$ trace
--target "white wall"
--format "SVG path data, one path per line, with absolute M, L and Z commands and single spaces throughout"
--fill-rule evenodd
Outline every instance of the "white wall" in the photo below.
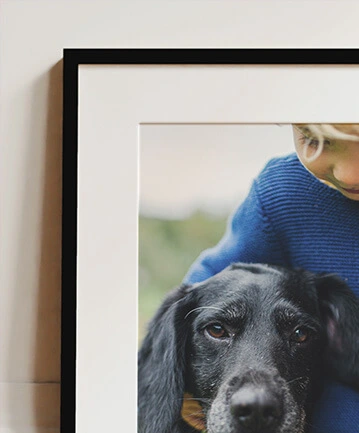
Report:
M 62 67 L 62 48 L 102 47 L 253 47 L 253 32 L 256 32 L 256 47 L 358 47 L 359 35 L 356 19 L 359 11 L 359 4 L 354 0 L 261 0 L 225 0 L 169 0 L 165 1 L 143 0 L 114 1 L 98 0 L 2 0 L 0 14 L 0 95 L 1 99 L 0 116 L 0 213 L 1 282 L 0 287 L 0 433 L 57 432 L 59 427 L 60 328 L 61 153 Z M 325 20 L 318 22 L 320 16 L 325 16 Z

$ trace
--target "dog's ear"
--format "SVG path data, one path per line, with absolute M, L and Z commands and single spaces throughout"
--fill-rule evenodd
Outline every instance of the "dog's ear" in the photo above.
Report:
M 323 319 L 327 337 L 325 360 L 328 364 L 330 373 L 337 379 L 359 390 L 359 300 L 345 283 L 338 276 L 327 274 L 325 275 L 320 275 L 316 277 L 316 284 L 320 308 Z
M 138 432 L 143 433 L 171 433 L 180 431 L 178 426 L 181 422 L 181 410 L 183 397 L 185 390 L 186 353 L 186 343 L 189 326 L 185 317 L 190 307 L 188 291 L 190 287 L 183 285 L 169 294 L 150 323 L 149 328 L 138 355 Z

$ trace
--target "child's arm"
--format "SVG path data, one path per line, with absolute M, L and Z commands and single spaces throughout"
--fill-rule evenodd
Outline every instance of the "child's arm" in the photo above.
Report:
M 223 237 L 215 247 L 203 251 L 190 268 L 183 281 L 185 283 L 192 284 L 196 282 L 202 281 L 216 274 L 232 263 L 237 262 L 255 263 L 262 262 L 280 265 L 287 265 L 285 255 L 282 250 L 278 234 L 274 233 L 270 222 L 260 202 L 260 198 L 258 181 L 254 181 L 248 196 L 235 212 L 228 222 L 226 231 Z

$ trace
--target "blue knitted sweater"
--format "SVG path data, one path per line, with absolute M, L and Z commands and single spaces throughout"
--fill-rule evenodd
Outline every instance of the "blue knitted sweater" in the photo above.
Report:
M 291 267 L 299 267 L 315 272 L 332 272 L 342 277 L 359 297 L 359 202 L 348 199 L 338 191 L 326 185 L 313 176 L 300 162 L 295 153 L 285 157 L 272 159 L 254 181 L 248 196 L 228 221 L 227 229 L 223 237 L 216 246 L 204 251 L 193 264 L 184 279 L 185 284 L 202 281 L 219 272 L 232 262 L 267 263 Z M 310 433 L 359 433 L 359 394 L 349 388 L 328 380 L 323 395 L 316 408 Z

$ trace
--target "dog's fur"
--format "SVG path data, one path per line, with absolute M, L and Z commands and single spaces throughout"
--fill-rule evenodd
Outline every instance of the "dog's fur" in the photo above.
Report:
M 202 403 L 207 433 L 303 433 L 306 429 L 306 417 L 314 390 L 313 383 L 325 370 L 344 383 L 359 388 L 359 301 L 342 280 L 332 275 L 317 275 L 301 270 L 289 270 L 276 266 L 235 264 L 206 281 L 190 286 L 181 286 L 168 295 L 152 320 L 138 356 L 138 427 L 140 433 L 184 433 L 196 431 L 181 419 L 181 409 L 184 393 L 189 392 Z

